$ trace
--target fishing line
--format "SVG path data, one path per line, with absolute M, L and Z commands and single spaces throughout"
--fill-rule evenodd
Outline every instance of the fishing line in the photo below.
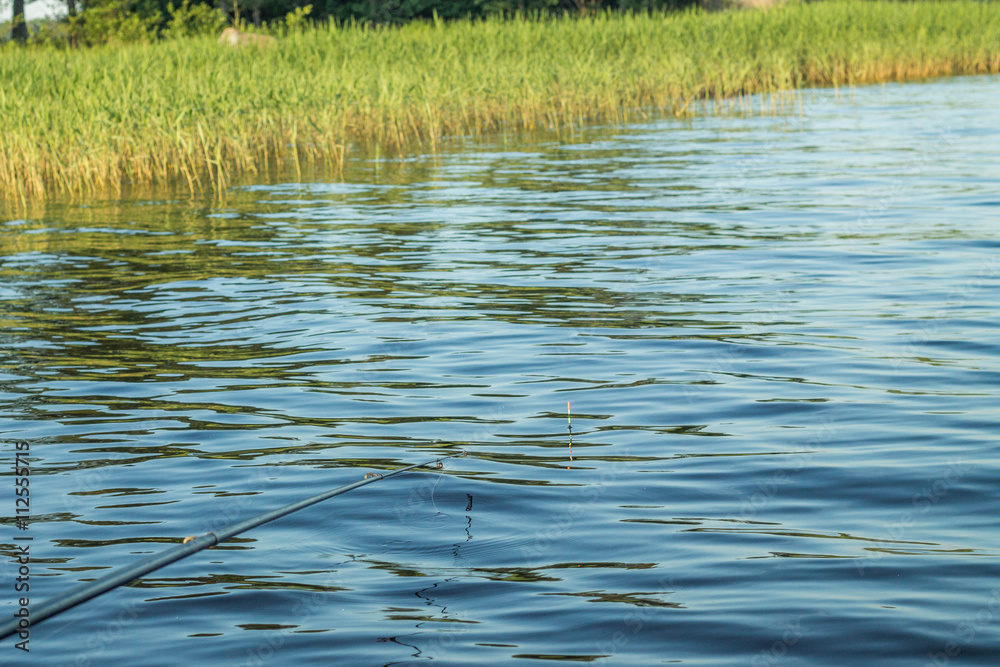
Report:
M 183 542 L 165 551 L 120 569 L 105 576 L 77 587 L 35 606 L 30 607 L 30 615 L 26 617 L 14 617 L 0 625 L 0 639 L 34 626 L 44 620 L 149 573 L 246 531 L 333 497 L 392 476 L 437 463 L 437 468 L 443 467 L 441 462 L 451 458 L 466 456 L 466 451 L 383 473 L 368 473 L 362 480 L 324 492 L 232 525 L 224 529 L 184 538 Z
M 573 461 L 572 450 L 572 437 L 571 414 L 571 401 L 567 401 L 567 415 L 569 438 L 569 457 L 571 462 Z M 571 468 L 567 465 L 567 469 Z

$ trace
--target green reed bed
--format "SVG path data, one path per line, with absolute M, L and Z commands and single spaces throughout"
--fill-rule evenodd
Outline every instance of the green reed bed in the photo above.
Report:
M 179 182 L 194 191 L 226 187 L 233 179 L 308 159 L 341 165 L 351 145 L 395 152 L 418 146 L 433 150 L 441 137 L 513 130 L 570 127 L 591 119 L 622 121 L 651 110 L 684 113 L 693 100 L 782 91 L 806 85 L 840 85 L 1000 70 L 1000 3 L 959 0 L 951 2 L 829 2 L 791 5 L 774 10 L 644 16 L 615 15 L 548 21 L 498 20 L 385 28 L 325 26 L 284 37 L 270 48 L 220 46 L 210 37 L 84 50 L 7 49 L 0 51 L 0 192 L 24 204 L 51 191 L 87 195 L 118 192 L 124 185 Z

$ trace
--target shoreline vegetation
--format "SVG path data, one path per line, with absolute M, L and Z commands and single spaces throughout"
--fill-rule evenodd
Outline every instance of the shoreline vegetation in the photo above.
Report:
M 722 100 L 752 94 L 774 95 L 806 86 L 841 86 L 1000 71 L 1000 3 L 971 0 L 908 2 L 832 0 L 756 10 L 623 15 L 533 20 L 519 19 L 412 23 L 397 27 L 329 24 L 288 32 L 271 45 L 231 48 L 208 36 L 77 50 L 5 47 L 0 52 L 0 119 L 0 199 L 27 205 L 53 195 L 84 197 L 115 195 L 125 188 L 176 184 L 192 193 L 223 190 L 235 182 L 308 163 L 325 163 L 335 173 L 353 153 L 401 154 L 414 149 L 434 151 L 446 137 L 545 129 L 568 130 L 587 122 L 625 122 L 654 113 L 686 114 L 696 100 Z

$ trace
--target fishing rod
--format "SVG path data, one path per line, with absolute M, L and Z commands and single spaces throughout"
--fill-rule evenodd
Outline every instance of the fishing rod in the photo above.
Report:
M 362 480 L 324 492 L 232 525 L 224 529 L 184 538 L 183 542 L 163 552 L 137 562 L 105 576 L 77 587 L 31 608 L 29 618 L 14 617 L 0 625 L 0 640 L 17 632 L 25 630 L 47 619 L 95 597 L 149 573 L 246 531 L 333 497 L 398 474 L 434 464 L 440 469 L 444 460 L 465 456 L 468 452 L 461 452 L 384 473 L 368 473 Z

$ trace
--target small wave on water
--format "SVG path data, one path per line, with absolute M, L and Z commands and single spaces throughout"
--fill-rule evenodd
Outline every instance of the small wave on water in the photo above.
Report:
M 339 182 L 261 183 L 234 189 L 224 203 L 180 200 L 53 202 L 40 217 L 0 225 L 0 438 L 31 443 L 31 597 L 37 602 L 201 533 L 363 478 L 438 456 L 469 452 L 443 466 L 385 479 L 242 534 L 31 628 L 31 658 L 45 664 L 135 664 L 138 645 L 145 665 L 337 663 L 368 665 L 574 662 L 723 665 L 994 665 L 1000 655 L 1000 544 L 995 517 L 1000 450 L 997 434 L 999 240 L 996 216 L 1000 147 L 994 76 L 803 93 L 799 114 L 767 117 L 705 116 L 581 130 L 579 136 L 455 142 L 450 150 L 406 161 L 358 161 Z M 4 587 L 14 580 L 16 543 L 1 539 Z M 0 604 L 13 613 L 12 592 Z

